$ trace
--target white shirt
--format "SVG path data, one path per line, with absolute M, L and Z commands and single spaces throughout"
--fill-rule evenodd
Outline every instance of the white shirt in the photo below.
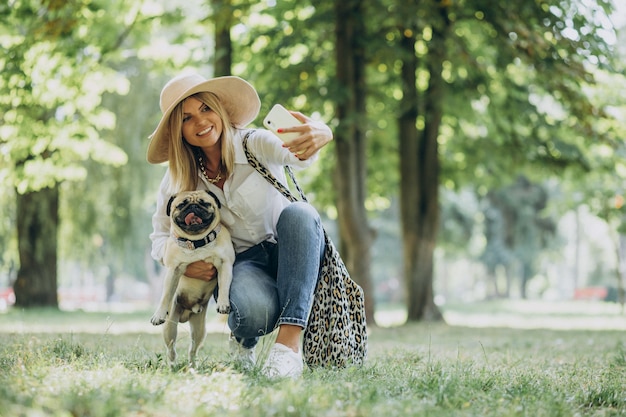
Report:
M 224 184 L 223 190 L 207 181 L 198 171 L 200 179 L 197 189 L 207 189 L 217 195 L 222 205 L 220 211 L 222 224 L 230 231 L 236 254 L 264 241 L 276 242 L 276 226 L 280 213 L 290 202 L 248 163 L 243 148 L 243 139 L 248 130 L 236 130 L 234 137 L 235 162 L 233 172 Z M 289 165 L 295 168 L 305 168 L 317 159 L 317 154 L 305 161 L 301 161 L 287 149 L 282 147 L 283 142 L 271 132 L 261 129 L 253 132 L 248 141 L 248 149 L 261 163 L 265 165 L 280 182 L 287 184 L 284 166 Z M 166 213 L 166 206 L 171 196 L 171 179 L 169 168 L 163 177 L 158 193 L 156 210 L 152 218 L 153 232 L 149 235 L 152 242 L 151 257 L 162 263 L 166 242 L 170 234 L 170 220 Z

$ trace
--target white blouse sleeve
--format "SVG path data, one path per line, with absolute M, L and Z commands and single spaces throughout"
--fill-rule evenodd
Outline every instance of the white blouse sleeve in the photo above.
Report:
M 167 240 L 170 234 L 170 220 L 166 213 L 166 206 L 169 199 L 170 178 L 169 169 L 168 169 L 163 178 L 160 185 L 156 203 L 156 210 L 152 217 L 153 232 L 149 235 L 152 242 L 151 256 L 162 264 Z

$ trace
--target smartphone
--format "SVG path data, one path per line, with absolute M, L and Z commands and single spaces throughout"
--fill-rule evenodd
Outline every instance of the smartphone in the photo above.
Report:
M 284 141 L 289 141 L 299 136 L 301 134 L 297 132 L 283 133 L 278 133 L 277 130 L 281 128 L 288 128 L 303 124 L 290 113 L 280 104 L 275 104 L 267 115 L 263 121 L 263 125 Z

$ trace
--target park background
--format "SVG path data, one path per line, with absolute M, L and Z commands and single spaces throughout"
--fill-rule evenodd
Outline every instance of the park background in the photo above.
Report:
M 333 2 L 161 1 L 120 2 L 112 1 L 10 1 L 1 6 L 3 55 L 0 82 L 0 185 L 2 189 L 0 229 L 0 307 L 58 306 L 68 309 L 146 308 L 155 301 L 163 271 L 149 256 L 151 223 L 157 187 L 165 167 L 149 165 L 144 159 L 148 138 L 159 119 L 158 97 L 163 84 L 174 75 L 191 70 L 207 75 L 236 74 L 253 82 L 264 104 L 255 126 L 275 101 L 326 121 L 335 130 L 335 141 L 322 152 L 318 165 L 298 175 L 341 251 L 351 273 L 366 291 L 369 323 L 375 324 L 377 311 L 395 310 L 395 322 L 441 319 L 443 306 L 501 299 L 559 301 L 590 299 L 624 303 L 624 200 L 626 109 L 624 91 L 624 11 L 610 1 L 530 2 L 435 1 L 412 4 L 390 1 L 350 2 L 341 7 Z
M 622 0 L 421 0 L 266 0 L 3 0 L 0 9 L 0 416 L 381 416 L 626 416 L 626 354 L 624 302 L 626 131 L 625 65 L 626 11 Z M 243 371 L 228 354 L 228 325 L 209 307 L 209 333 L 194 369 L 184 362 L 189 330 L 179 325 L 179 363 L 168 367 L 159 329 L 149 323 L 164 270 L 149 257 L 150 220 L 164 166 L 149 165 L 144 158 L 149 136 L 160 118 L 159 93 L 166 80 L 184 71 L 197 71 L 208 76 L 234 74 L 253 82 L 263 102 L 255 127 L 276 101 L 327 122 L 336 136 L 313 167 L 297 174 L 353 275 L 366 292 L 370 352 L 364 366 L 345 369 L 313 369 L 291 383 L 268 380 L 259 371 L 272 337 L 262 338 L 255 369 Z
M 324 150 L 317 166 L 298 175 L 343 254 L 352 275 L 366 290 L 369 324 L 375 324 L 375 310 L 406 310 L 393 321 L 441 319 L 440 306 L 497 299 L 571 300 L 578 298 L 624 302 L 624 135 L 626 131 L 624 89 L 624 11 L 607 1 L 531 2 L 432 1 L 412 4 L 390 1 L 349 2 L 342 8 L 329 1 L 300 2 L 196 1 L 183 2 L 11 1 L 1 6 L 3 54 L 0 81 L 0 186 L 2 190 L 0 228 L 0 306 L 60 305 L 64 309 L 104 309 L 122 306 L 144 308 L 154 303 L 163 271 L 149 257 L 149 235 L 157 187 L 165 168 L 145 163 L 147 139 L 159 119 L 158 97 L 162 85 L 173 76 L 191 69 L 209 76 L 235 73 L 253 82 L 264 103 L 258 121 L 275 101 L 323 120 L 334 128 L 336 141 Z

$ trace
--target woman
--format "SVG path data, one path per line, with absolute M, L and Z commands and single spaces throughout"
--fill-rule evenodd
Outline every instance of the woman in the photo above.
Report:
M 244 136 L 249 133 L 248 148 L 279 180 L 286 184 L 284 165 L 296 168 L 308 167 L 316 158 L 319 150 L 332 140 L 332 133 L 326 124 L 314 121 L 300 113 L 291 112 L 303 125 L 283 129 L 284 133 L 297 131 L 300 135 L 286 144 L 269 131 L 262 129 L 251 131 L 244 128 L 258 116 L 260 101 L 256 91 L 250 84 L 238 77 L 220 77 L 208 80 L 195 73 L 175 78 L 166 84 L 161 93 L 160 104 L 163 115 L 149 142 L 147 158 L 150 163 L 170 162 L 160 187 L 156 211 L 153 217 L 152 256 L 162 262 L 165 244 L 170 232 L 165 206 L 170 196 L 182 190 L 208 189 L 218 196 L 222 204 L 221 213 L 222 223 L 229 229 L 237 255 L 230 292 L 231 311 L 227 320 L 231 331 L 231 346 L 246 367 L 255 363 L 254 348 L 260 337 L 278 328 L 277 337 L 262 371 L 270 377 L 299 377 L 303 369 L 300 336 L 307 322 L 324 250 L 323 231 L 318 213 L 307 203 L 290 203 L 247 162 L 242 143 Z M 198 261 L 187 268 L 185 275 L 192 278 L 207 280 L 215 279 L 215 267 Z

